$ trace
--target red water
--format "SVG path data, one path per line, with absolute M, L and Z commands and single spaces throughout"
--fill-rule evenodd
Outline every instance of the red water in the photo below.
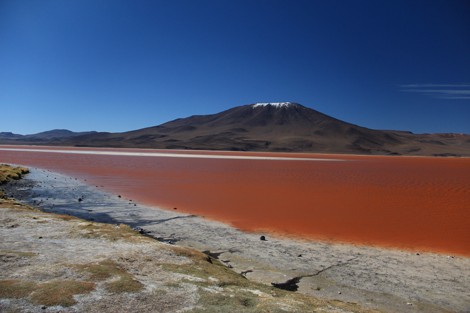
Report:
M 284 235 L 326 240 L 455 254 L 470 256 L 470 158 L 447 158 L 322 155 L 309 154 L 239 153 L 192 152 L 178 151 L 178 153 L 299 157 L 342 159 L 350 162 L 204 159 L 138 156 L 61 154 L 57 153 L 10 151 L 0 151 L 0 162 L 20 164 L 32 167 L 39 167 L 85 179 L 92 185 L 104 185 L 108 191 L 119 193 L 128 198 L 167 209 L 178 208 L 178 212 L 190 213 L 225 222 L 246 232 L 267 231 Z M 143 151 L 128 149 L 87 149 L 101 151 Z

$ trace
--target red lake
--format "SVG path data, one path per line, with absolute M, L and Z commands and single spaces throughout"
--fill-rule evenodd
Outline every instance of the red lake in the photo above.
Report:
M 42 168 L 79 178 L 91 185 L 103 185 L 106 190 L 130 199 L 163 209 L 178 208 L 178 212 L 202 215 L 206 218 L 223 222 L 247 232 L 267 232 L 281 236 L 424 251 L 470 256 L 470 158 L 449 158 L 296 154 L 154 150 L 0 146 L 0 162 Z M 97 154 L 122 152 L 127 154 Z M 90 154 L 75 153 L 89 151 Z

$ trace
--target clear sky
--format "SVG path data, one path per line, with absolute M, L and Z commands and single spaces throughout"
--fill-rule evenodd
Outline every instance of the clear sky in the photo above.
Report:
M 470 1 L 396 0 L 342 0 L 281 0 L 89 0 L 0 0 L 0 131 L 28 134 L 59 128 L 75 131 L 99 131 L 120 132 L 158 125 L 171 120 L 201 114 L 213 114 L 237 106 L 259 102 L 296 102 L 342 120 L 368 128 L 407 130 L 417 133 L 453 132 L 470 134 Z

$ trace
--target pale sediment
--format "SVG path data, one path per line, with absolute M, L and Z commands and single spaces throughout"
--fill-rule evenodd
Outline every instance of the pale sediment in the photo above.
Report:
M 88 186 L 79 180 L 52 172 L 31 168 L 31 173 L 24 180 L 11 183 L 5 189 L 11 196 L 45 211 L 71 215 L 98 222 L 113 223 L 122 223 L 149 231 L 152 237 L 181 246 L 190 247 L 207 253 L 229 265 L 237 272 L 244 272 L 247 278 L 268 284 L 272 282 L 283 283 L 294 278 L 292 286 L 298 285 L 298 292 L 322 298 L 353 302 L 357 302 L 363 306 L 388 312 L 470 312 L 470 259 L 444 255 L 401 251 L 376 248 L 308 241 L 303 242 L 276 238 L 268 234 L 247 234 L 221 223 L 207 220 L 199 216 L 181 214 L 176 211 L 167 211 L 143 205 L 103 191 L 100 186 Z M 265 235 L 267 240 L 260 240 L 260 235 Z

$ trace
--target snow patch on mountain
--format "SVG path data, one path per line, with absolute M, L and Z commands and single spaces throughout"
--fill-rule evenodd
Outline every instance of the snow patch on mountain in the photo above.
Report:
M 277 103 L 257 103 L 253 104 L 253 108 L 258 107 L 270 106 L 281 107 L 287 107 L 295 105 L 295 103 L 289 102 L 279 102 Z

